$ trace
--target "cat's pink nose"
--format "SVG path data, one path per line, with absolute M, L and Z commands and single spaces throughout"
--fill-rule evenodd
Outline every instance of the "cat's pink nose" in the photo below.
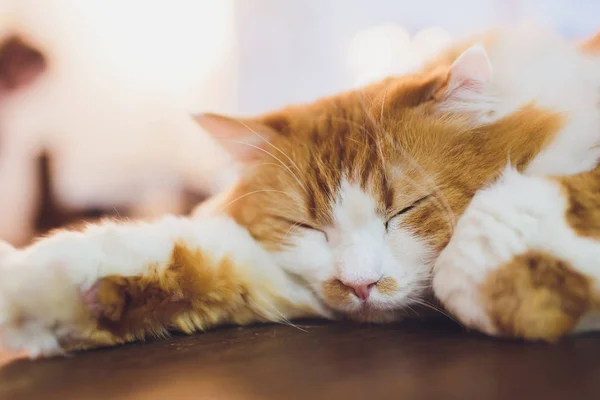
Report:
M 361 300 L 367 300 L 370 294 L 371 287 L 368 285 L 358 285 L 352 287 L 356 296 Z
M 353 290 L 355 295 L 361 300 L 364 301 L 368 299 L 370 295 L 371 290 L 375 285 L 378 282 L 374 281 L 376 282 L 364 283 L 344 283 L 345 285 Z

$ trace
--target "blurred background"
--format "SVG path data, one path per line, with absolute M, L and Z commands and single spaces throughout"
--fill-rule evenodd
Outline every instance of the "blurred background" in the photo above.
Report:
M 585 39 L 599 29 L 600 1 L 594 0 L 205 0 L 0 0 L 0 238 L 18 245 L 26 243 L 36 234 L 73 221 L 111 215 L 134 218 L 186 212 L 198 201 L 225 186 L 236 176 L 226 156 L 190 121 L 189 113 L 209 111 L 239 115 L 259 113 L 291 103 L 305 102 L 377 79 L 385 75 L 407 73 L 452 40 L 490 27 L 528 21 L 551 27 L 573 40 Z

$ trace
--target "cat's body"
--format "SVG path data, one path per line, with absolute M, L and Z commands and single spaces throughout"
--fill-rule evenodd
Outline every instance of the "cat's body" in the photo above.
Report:
M 468 221 L 477 203 L 468 205 L 478 190 L 496 181 L 509 163 L 519 170 L 503 180 L 551 179 L 540 176 L 572 174 L 593 169 L 600 155 L 600 71 L 598 61 L 547 33 L 534 34 L 524 43 L 520 34 L 494 34 L 485 46 L 459 46 L 415 75 L 389 79 L 364 89 L 321 100 L 311 105 L 293 107 L 252 120 L 234 120 L 207 114 L 198 118 L 199 123 L 213 132 L 246 168 L 238 185 L 198 210 L 196 219 L 168 217 L 152 223 L 126 224 L 109 223 L 86 228 L 83 232 L 60 232 L 23 250 L 6 249 L 0 261 L 0 315 L 5 343 L 13 349 L 27 349 L 31 355 L 48 355 L 71 349 L 110 345 L 166 334 L 171 330 L 190 332 L 226 323 L 287 320 L 300 317 L 349 318 L 360 321 L 386 322 L 399 318 L 429 295 L 433 264 L 450 239 L 458 216 L 467 210 L 435 273 L 467 276 L 469 266 L 454 261 L 465 252 L 472 256 L 470 241 L 461 242 L 462 232 L 471 232 Z M 503 331 L 485 328 L 485 318 L 474 319 L 467 313 L 475 306 L 455 303 L 457 290 L 478 302 L 480 280 L 465 288 L 458 279 L 434 279 L 434 288 L 442 301 L 466 323 L 495 334 Z M 477 247 L 478 261 L 493 260 Z M 509 196 L 500 204 L 511 205 Z

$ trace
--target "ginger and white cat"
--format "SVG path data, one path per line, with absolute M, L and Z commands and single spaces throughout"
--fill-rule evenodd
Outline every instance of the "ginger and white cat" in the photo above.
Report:
M 486 283 L 485 275 L 529 249 L 543 251 L 520 227 L 540 215 L 543 222 L 530 232 L 558 235 L 568 243 L 580 240 L 567 233 L 564 211 L 568 204 L 559 188 L 582 178 L 544 178 L 593 170 L 600 156 L 600 70 L 598 60 L 549 33 L 516 31 L 492 34 L 479 44 L 460 44 L 416 74 L 394 78 L 304 106 L 291 107 L 258 118 L 239 120 L 207 114 L 197 118 L 245 167 L 241 180 L 228 192 L 201 206 L 194 218 L 165 217 L 153 222 L 123 223 L 111 222 L 90 226 L 79 232 L 60 231 L 22 250 L 0 249 L 0 321 L 5 347 L 43 356 L 167 335 L 169 331 L 193 332 L 222 324 L 268 321 L 282 322 L 301 317 L 348 318 L 359 321 L 385 322 L 399 319 L 428 296 L 435 264 L 434 290 L 443 303 L 465 323 L 491 333 L 554 339 L 555 326 L 542 326 L 537 335 L 498 327 L 511 325 L 492 312 L 499 303 L 487 300 L 481 288 L 489 286 L 495 300 L 505 286 Z M 559 251 L 554 256 L 565 257 L 577 275 L 592 280 L 594 266 Z M 520 244 L 496 256 L 495 241 L 501 246 Z M 552 240 L 552 249 L 563 243 Z

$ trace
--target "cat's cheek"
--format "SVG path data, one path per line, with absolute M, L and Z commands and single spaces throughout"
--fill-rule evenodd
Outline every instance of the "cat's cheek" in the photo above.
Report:
M 394 276 L 401 282 L 405 288 L 411 288 L 418 283 L 422 286 L 423 282 L 429 278 L 432 262 L 434 258 L 434 250 L 427 242 L 426 238 L 420 238 L 409 229 L 399 227 L 387 233 L 386 242 L 387 255 L 384 258 L 384 275 Z
M 428 244 L 429 238 L 418 235 L 413 227 L 404 224 L 400 224 L 388 232 L 386 236 L 386 243 L 389 247 L 393 255 L 405 261 L 410 261 L 414 262 L 418 260 L 422 260 L 424 256 L 431 256 L 432 252 L 432 247 Z
M 326 280 L 333 274 L 334 268 L 334 261 L 333 254 L 323 235 L 318 232 L 305 232 L 290 239 L 290 243 L 277 252 L 273 253 L 274 258 L 277 264 L 283 269 L 296 275 L 300 276 L 312 284 Z

